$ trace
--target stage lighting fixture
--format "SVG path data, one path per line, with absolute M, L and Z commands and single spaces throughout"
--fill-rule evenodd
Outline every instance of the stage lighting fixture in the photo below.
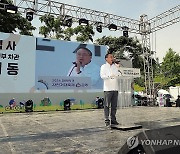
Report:
M 124 37 L 128 37 L 128 31 L 123 31 L 123 35 Z
M 30 9 L 29 8 L 26 12 L 26 18 L 28 21 L 32 21 L 33 20 L 34 10 Z
M 104 99 L 102 98 L 98 98 L 96 101 L 97 108 L 99 109 L 104 108 Z
M 71 110 L 71 103 L 70 99 L 66 99 L 65 101 L 64 99 L 64 111 L 69 110 Z
M 28 100 L 25 104 L 25 111 L 28 112 L 33 112 L 33 101 L 32 100 Z
M 68 16 L 66 16 L 64 20 L 64 26 L 71 27 L 72 25 L 72 21 L 73 23 L 72 17 Z
M 5 8 L 6 12 L 15 14 L 16 12 L 17 14 L 18 8 L 18 7 L 11 4 L 7 5 L 5 5 Z
M 96 23 L 97 27 L 96 25 L 96 30 L 100 33 L 102 33 L 102 24 L 103 23 L 100 22 Z
M 123 36 L 126 37 L 128 37 L 128 29 L 130 29 L 126 26 L 125 26 L 123 27 L 122 28 L 123 32 Z
M 114 31 L 118 30 L 117 29 L 117 26 L 115 24 L 111 24 L 108 26 L 109 30 Z
M 89 24 L 88 20 L 84 18 L 80 18 L 82 19 L 79 19 L 79 25 L 84 25 L 84 26 Z

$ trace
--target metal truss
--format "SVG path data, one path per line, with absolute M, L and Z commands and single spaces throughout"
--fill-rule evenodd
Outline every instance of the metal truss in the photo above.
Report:
M 151 36 L 150 22 L 149 24 L 147 15 L 141 15 L 140 18 L 140 33 L 142 37 L 142 45 L 143 51 L 144 67 L 144 72 L 145 82 L 145 86 L 146 94 L 150 96 L 150 100 L 153 101 L 154 99 L 154 90 L 153 73 L 153 69 L 152 65 L 153 57 L 152 57 L 153 55 L 151 49 L 150 34 Z
M 166 27 L 179 22 L 180 20 L 180 5 L 175 6 L 177 7 L 172 8 L 169 10 L 161 14 L 156 16 L 153 18 L 152 18 L 149 20 L 147 21 L 150 23 L 151 27 L 151 33 L 159 30 Z
M 129 28 L 128 31 L 132 33 L 135 33 L 140 34 L 144 33 L 140 27 L 142 23 L 141 19 L 137 20 L 121 16 L 119 16 L 104 12 L 85 8 L 67 4 L 55 1 L 49 0 L 15 0 L 14 3 L 18 8 L 19 12 L 24 13 L 29 9 L 32 9 L 36 15 L 41 16 L 45 14 L 50 14 L 55 16 L 56 17 L 69 16 L 73 18 L 73 21 L 77 22 L 80 18 L 84 18 L 88 20 L 92 24 L 96 25 L 97 23 L 101 23 L 103 27 L 107 28 L 112 23 L 116 25 L 118 29 L 119 30 L 123 30 L 124 25 L 125 26 Z M 149 26 L 150 33 L 154 32 L 161 29 L 176 23 L 180 21 L 180 5 L 177 6 L 153 18 L 148 20 Z M 5 9 L 6 4 L 0 3 L 0 9 Z
M 143 54 L 144 64 L 144 71 L 146 94 L 150 96 L 150 100 L 153 101 L 155 97 L 154 85 L 153 76 L 153 67 L 152 62 L 153 58 L 153 54 L 151 50 L 151 48 L 150 35 L 154 32 L 159 30 L 176 23 L 180 21 L 180 5 L 179 5 L 175 7 L 149 20 L 148 19 L 147 15 L 144 15 L 140 16 L 140 27 L 139 31 L 142 37 Z
M 73 21 L 77 23 L 80 18 L 84 18 L 88 20 L 89 20 L 90 24 L 95 25 L 98 23 L 102 23 L 102 27 L 106 28 L 112 23 L 116 25 L 117 26 L 117 30 L 123 30 L 123 27 L 129 27 L 128 31 L 132 33 L 140 34 L 142 37 L 143 54 L 144 60 L 144 67 L 145 79 L 146 93 L 151 96 L 154 94 L 153 72 L 152 61 L 153 53 L 151 52 L 150 43 L 150 35 L 154 32 L 176 23 L 180 21 L 180 5 L 177 6 L 167 11 L 148 20 L 147 15 L 144 15 L 140 16 L 140 20 L 137 20 L 124 17 L 115 15 L 108 13 L 90 9 L 80 7 L 62 3 L 60 2 L 49 0 L 15 0 L 14 5 L 16 5 L 17 6 L 19 11 L 23 13 L 25 13 L 27 9 L 31 9 L 33 10 L 35 15 L 41 16 L 45 14 L 50 14 L 55 16 L 56 17 L 66 17 L 64 16 L 72 17 Z M 0 3 L 0 9 L 4 9 L 4 5 Z
M 0 10 L 5 10 L 5 6 L 8 4 L 1 3 L 0 1 Z
M 112 23 L 116 25 L 118 30 L 122 30 L 122 27 L 126 26 L 129 28 L 129 32 L 136 33 L 140 32 L 139 31 L 139 21 L 137 20 L 132 19 L 103 12 L 85 8 L 80 7 L 66 4 L 54 1 L 48 0 L 40 0 L 42 1 L 34 0 L 36 1 L 28 0 L 20 0 L 20 2 L 15 5 L 18 6 L 19 10 L 19 11 L 24 12 L 25 9 L 31 8 L 36 12 L 34 13 L 40 16 L 41 16 L 45 14 L 49 14 L 53 15 L 57 17 L 66 16 L 71 16 L 76 23 L 80 18 L 84 18 L 88 20 L 89 20 L 90 24 L 92 24 L 96 25 L 97 23 L 101 23 L 102 25 L 102 27 L 106 27 L 107 28 L 109 24 L 113 24 Z

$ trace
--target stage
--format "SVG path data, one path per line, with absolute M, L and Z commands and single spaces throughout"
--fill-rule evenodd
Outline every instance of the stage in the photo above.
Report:
M 180 109 L 175 107 L 168 108 L 166 107 L 133 107 L 129 108 L 119 109 L 117 112 L 117 119 L 125 124 L 132 123 L 138 125 L 142 125 L 142 128 L 127 131 L 107 129 L 104 125 L 103 113 L 103 109 L 78 110 L 64 111 L 42 112 L 20 113 L 6 113 L 0 114 L 0 139 L 1 153 L 7 153 L 5 154 L 14 153 L 12 154 L 19 153 L 66 153 L 70 154 L 74 153 L 81 154 L 97 154 L 95 153 L 104 154 L 114 154 L 118 152 L 120 148 L 124 145 L 128 138 L 144 130 L 167 127 L 167 126 L 180 125 L 180 115 L 179 113 Z M 127 115 L 126 119 L 122 119 L 124 115 Z

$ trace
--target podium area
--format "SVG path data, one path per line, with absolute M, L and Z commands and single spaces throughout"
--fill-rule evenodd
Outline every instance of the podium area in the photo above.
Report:
M 133 85 L 133 79 L 139 77 L 140 77 L 140 69 L 130 68 L 120 67 L 119 70 L 120 75 L 116 78 L 118 78 L 119 89 L 118 100 L 118 106 L 119 112 L 116 114 L 119 114 L 120 119 L 118 119 L 118 120 L 120 124 L 118 127 L 113 127 L 113 128 L 126 131 L 126 130 L 130 130 L 142 128 L 142 125 L 136 125 L 132 122 L 135 120 L 131 119 L 133 118 L 132 115 L 130 120 L 129 118 L 130 118 L 129 114 L 125 114 L 125 115 L 120 111 L 125 110 L 129 108 L 134 108 L 132 107 L 136 104 L 135 103 L 133 96 L 134 92 Z M 134 112 L 130 113 L 130 114 L 134 114 L 132 113 Z

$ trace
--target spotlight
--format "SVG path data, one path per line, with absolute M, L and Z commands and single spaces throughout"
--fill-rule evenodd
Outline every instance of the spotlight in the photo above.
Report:
M 122 28 L 123 32 L 123 36 L 126 37 L 128 37 L 128 29 L 130 29 L 126 26 L 125 26 L 123 27 Z
M 123 31 L 123 35 L 124 37 L 128 37 L 128 31 Z
M 28 9 L 26 12 L 26 18 L 28 21 L 32 21 L 33 19 L 34 10 L 32 9 Z
M 96 23 L 97 27 L 96 25 L 96 30 L 100 33 L 102 33 L 102 22 L 98 22 Z
M 32 112 L 33 110 L 33 101 L 32 100 L 28 100 L 25 104 L 25 111 L 28 112 Z
M 64 111 L 69 110 L 71 110 L 71 103 L 70 99 L 66 99 L 65 101 L 64 99 Z
M 64 22 L 64 26 L 71 27 L 72 25 L 72 17 L 70 16 L 65 16 Z
M 97 95 L 96 100 L 96 104 L 98 109 L 104 108 L 104 98 L 99 98 Z
M 82 18 L 80 19 L 79 20 L 79 25 L 88 25 L 89 24 L 87 19 L 83 18 Z
M 117 26 L 115 24 L 111 24 L 108 26 L 109 30 L 114 31 L 118 30 L 117 29 Z
M 16 12 L 17 14 L 18 8 L 18 7 L 11 4 L 7 5 L 5 5 L 5 8 L 6 12 L 15 14 Z

